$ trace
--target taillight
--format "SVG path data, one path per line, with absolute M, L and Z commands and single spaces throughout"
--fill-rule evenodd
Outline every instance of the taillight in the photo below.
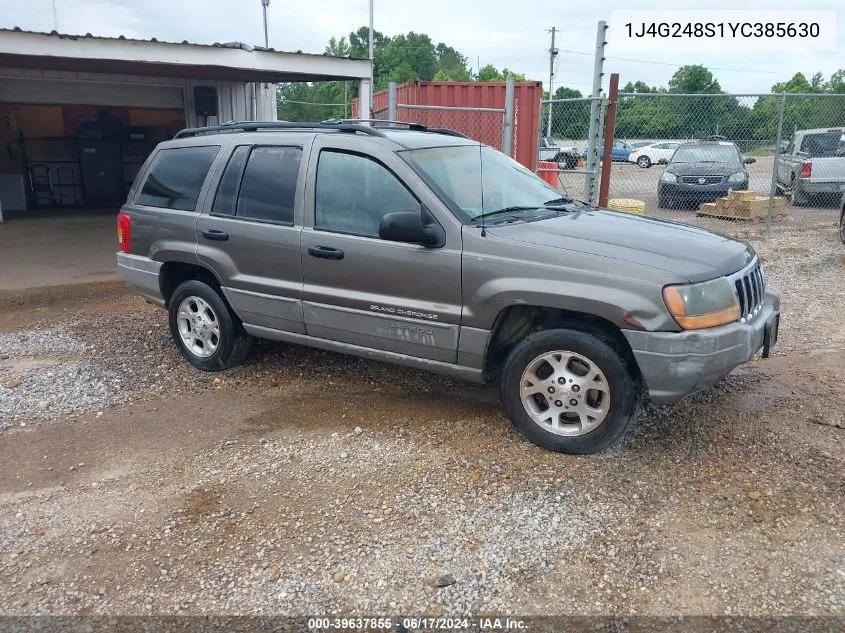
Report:
M 800 173 L 800 178 L 810 178 L 812 173 L 812 164 L 810 161 L 806 161 L 801 164 Z
M 120 211 L 117 216 L 117 231 L 120 250 L 125 253 L 129 253 L 130 249 L 131 221 L 130 216 Z

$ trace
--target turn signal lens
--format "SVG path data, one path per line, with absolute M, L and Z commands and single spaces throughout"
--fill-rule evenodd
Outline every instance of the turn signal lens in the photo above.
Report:
M 670 313 L 679 325 L 684 329 L 697 329 L 714 327 L 737 321 L 740 317 L 740 309 L 735 292 L 728 279 L 723 277 L 700 283 L 668 286 L 663 289 L 664 300 Z

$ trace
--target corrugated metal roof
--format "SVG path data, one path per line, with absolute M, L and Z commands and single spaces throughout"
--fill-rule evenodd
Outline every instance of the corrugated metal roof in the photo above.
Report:
M 193 42 L 186 40 L 179 42 L 160 40 L 156 38 L 144 39 L 131 38 L 121 35 L 117 37 L 97 36 L 87 33 L 83 35 L 60 33 L 55 30 L 49 32 L 31 31 L 16 26 L 12 28 L 0 28 L 0 32 L 15 32 L 36 35 L 41 35 L 73 40 L 84 39 L 121 41 L 149 43 L 157 43 L 171 45 L 180 45 L 237 49 L 248 51 L 295 54 L 319 57 L 334 57 L 325 53 L 305 53 L 301 50 L 293 51 L 285 51 L 259 46 L 250 45 L 242 42 L 234 42 L 206 44 Z M 363 58 L 350 58 L 354 59 L 365 59 Z

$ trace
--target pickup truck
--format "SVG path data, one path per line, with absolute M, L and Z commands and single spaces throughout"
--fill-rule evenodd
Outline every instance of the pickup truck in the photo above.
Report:
M 797 206 L 808 205 L 813 198 L 824 197 L 837 199 L 845 189 L 845 128 L 827 128 L 796 131 L 788 146 L 777 155 L 777 187 L 780 194 L 791 193 L 793 204 Z
M 540 161 L 556 162 L 559 168 L 564 169 L 574 169 L 577 165 L 579 157 L 579 152 L 574 146 L 569 148 L 563 147 L 553 137 L 542 137 L 539 142 L 538 157 Z

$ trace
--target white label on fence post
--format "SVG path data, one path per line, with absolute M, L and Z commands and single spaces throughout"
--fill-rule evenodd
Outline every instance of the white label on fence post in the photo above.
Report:
M 836 10 L 697 10 L 612 10 L 609 31 L 609 45 L 614 52 L 712 52 L 765 52 L 770 53 L 786 51 L 836 51 Z

